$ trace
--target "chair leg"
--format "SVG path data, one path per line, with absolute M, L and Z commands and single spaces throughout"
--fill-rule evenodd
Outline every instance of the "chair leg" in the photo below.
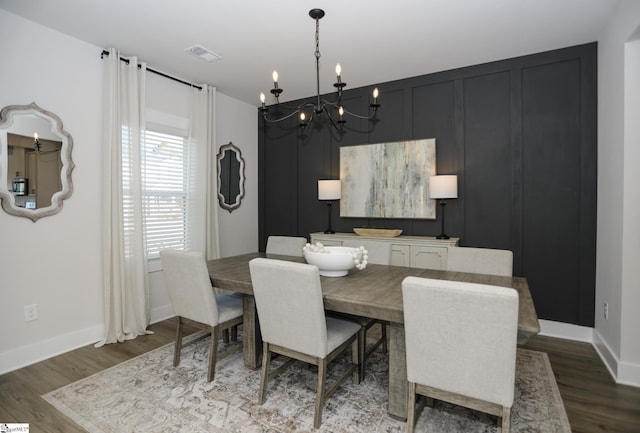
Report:
M 322 415 L 325 397 L 326 368 L 327 363 L 326 358 L 319 360 L 318 367 L 318 379 L 317 386 L 315 407 L 314 424 L 314 428 L 318 429 L 321 425 Z
M 258 404 L 262 405 L 265 401 L 267 385 L 268 381 L 270 360 L 271 358 L 269 351 L 269 346 L 267 342 L 263 342 L 263 349 L 262 372 L 259 399 Z
M 180 361 L 181 350 L 182 344 L 183 328 L 183 324 L 182 317 L 177 316 L 177 320 L 176 335 L 175 340 L 174 353 L 173 366 L 176 367 L 179 365 Z
M 359 363 L 358 370 L 359 378 L 358 383 L 363 382 L 365 377 L 366 345 L 366 329 L 363 325 L 358 333 L 357 342 L 358 340 L 358 359 Z
M 209 356 L 209 364 L 207 377 L 207 381 L 210 382 L 214 379 L 215 373 L 215 369 L 217 357 L 217 350 L 218 342 L 220 335 L 219 336 L 220 331 L 218 326 L 214 326 L 211 330 L 211 342 Z
M 230 336 L 229 329 L 224 329 L 222 332 L 222 337 L 223 343 L 227 344 L 228 343 L 230 342 Z
M 382 341 L 382 348 L 384 354 L 388 353 L 387 332 L 387 325 L 386 321 L 382 321 L 380 322 L 381 326 Z
M 238 325 L 234 326 L 230 329 L 230 338 L 232 342 L 237 342 L 238 340 Z
M 357 338 L 353 343 L 351 348 L 352 354 L 352 363 L 357 367 L 352 376 L 352 383 L 358 385 L 361 381 L 360 377 L 363 376 L 364 364 L 364 354 L 360 353 L 360 338 Z
M 416 384 L 413 382 L 408 382 L 408 391 L 407 414 L 407 432 L 412 433 L 414 432 L 416 420 L 415 421 L 416 389 Z
M 508 407 L 503 407 L 502 411 L 502 415 L 500 420 L 501 422 L 501 433 L 510 433 L 510 408 Z

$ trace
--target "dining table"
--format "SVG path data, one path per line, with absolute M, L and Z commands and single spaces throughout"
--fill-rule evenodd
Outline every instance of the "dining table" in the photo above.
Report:
M 389 382 L 388 389 L 388 414 L 395 419 L 406 420 L 408 396 L 402 291 L 402 281 L 409 276 L 509 287 L 517 290 L 519 297 L 518 344 L 523 344 L 540 331 L 537 315 L 526 278 L 478 274 L 388 265 L 368 264 L 364 270 L 353 269 L 344 277 L 320 277 L 323 295 L 325 310 L 362 316 L 389 322 L 388 331 Z M 261 257 L 306 263 L 303 257 L 285 256 L 255 252 L 240 255 L 215 259 L 207 261 L 208 270 L 213 286 L 223 290 L 241 293 L 243 297 L 243 349 L 244 363 L 248 368 L 257 369 L 261 361 L 262 341 L 251 281 L 249 263 L 253 258 Z

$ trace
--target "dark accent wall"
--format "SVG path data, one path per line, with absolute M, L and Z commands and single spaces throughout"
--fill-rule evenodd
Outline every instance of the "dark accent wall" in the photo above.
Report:
M 595 279 L 597 143 L 597 44 L 592 43 L 542 53 L 379 84 L 381 106 L 374 121 L 350 119 L 342 131 L 337 131 L 325 121 L 315 123 L 302 133 L 298 128 L 295 117 L 281 123 L 266 123 L 259 114 L 259 221 L 260 249 L 264 250 L 268 235 L 308 235 L 327 228 L 327 207 L 317 200 L 317 179 L 339 178 L 339 148 L 346 146 L 426 138 L 436 138 L 437 174 L 458 174 L 459 198 L 447 201 L 445 233 L 461 238 L 461 245 L 509 249 L 514 252 L 514 275 L 527 277 L 540 318 L 588 326 L 594 325 Z M 440 209 L 437 220 L 339 218 L 339 206 L 334 206 L 332 220 L 334 231 L 351 232 L 353 227 L 376 225 L 403 229 L 403 234 L 434 236 L 440 232 Z M 343 96 L 344 105 L 355 113 L 367 112 L 371 87 L 347 90 Z M 270 106 L 270 115 L 277 115 L 278 106 Z

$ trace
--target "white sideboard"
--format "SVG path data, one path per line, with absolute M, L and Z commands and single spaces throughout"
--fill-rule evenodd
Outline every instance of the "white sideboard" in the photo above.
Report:
M 459 242 L 459 238 L 452 238 L 443 240 L 425 236 L 411 236 L 379 237 L 360 236 L 354 233 L 344 233 L 326 234 L 319 232 L 310 234 L 312 244 L 318 242 L 328 246 L 341 246 L 345 240 L 353 241 L 359 239 L 367 242 L 382 242 L 391 243 L 392 253 L 391 264 L 397 266 L 414 267 L 432 269 L 446 269 L 448 250 L 449 247 L 457 246 Z

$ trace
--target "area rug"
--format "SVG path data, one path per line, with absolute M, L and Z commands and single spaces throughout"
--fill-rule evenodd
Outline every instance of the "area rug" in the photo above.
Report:
M 183 349 L 180 367 L 172 367 L 173 344 L 167 345 L 44 395 L 46 400 L 91 433 L 243 432 L 256 433 L 320 432 L 345 433 L 406 432 L 406 423 L 392 419 L 387 414 L 388 362 L 382 353 L 373 353 L 366 363 L 366 379 L 357 386 L 348 381 L 333 394 L 325 404 L 321 429 L 313 429 L 316 370 L 302 363 L 295 363 L 281 375 L 270 382 L 265 403 L 261 406 L 256 403 L 260 381 L 260 372 L 245 368 L 241 352 L 220 361 L 217 366 L 215 380 L 211 383 L 206 383 L 207 352 L 209 345 L 209 336 Z M 563 404 L 546 353 L 518 349 L 515 400 L 512 410 L 512 432 L 562 433 L 571 431 Z M 434 406 L 425 408 L 416 426 L 416 432 L 450 433 L 486 433 L 498 431 L 495 417 L 436 401 Z M 327 378 L 329 383 L 342 372 L 349 360 L 346 356 L 330 365 Z M 277 357 L 273 362 L 274 368 L 280 361 Z

